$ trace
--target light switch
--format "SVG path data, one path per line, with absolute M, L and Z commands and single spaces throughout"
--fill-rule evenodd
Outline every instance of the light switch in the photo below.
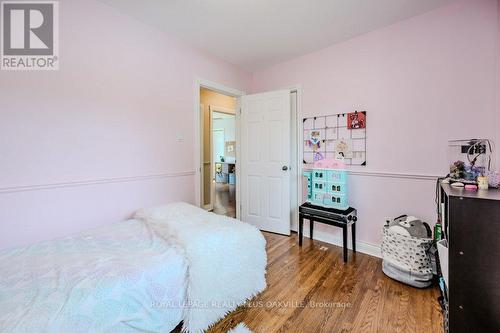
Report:
M 183 142 L 184 140 L 184 134 L 182 133 L 177 133 L 176 136 L 176 141 L 179 142 Z

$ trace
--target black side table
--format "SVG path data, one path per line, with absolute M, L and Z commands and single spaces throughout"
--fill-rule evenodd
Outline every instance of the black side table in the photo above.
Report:
M 356 252 L 355 237 L 355 226 L 357 219 L 357 212 L 355 208 L 351 207 L 345 210 L 340 210 L 313 205 L 306 202 L 299 207 L 299 246 L 302 246 L 303 232 L 303 227 L 304 219 L 308 219 L 310 222 L 310 238 L 313 239 L 313 234 L 314 222 L 317 222 L 342 228 L 343 230 L 343 258 L 344 262 L 347 262 L 347 231 L 349 224 L 351 228 L 353 252 Z

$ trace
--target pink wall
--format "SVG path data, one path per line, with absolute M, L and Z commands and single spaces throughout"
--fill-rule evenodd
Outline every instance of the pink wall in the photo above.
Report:
M 251 75 L 233 66 L 185 46 L 158 31 L 93 0 L 66 0 L 60 2 L 60 28 L 61 70 L 56 72 L 0 72 L 0 249 L 65 235 L 75 231 L 126 218 L 137 208 L 175 200 L 194 201 L 194 145 L 193 82 L 197 76 L 246 91 L 250 91 Z M 405 212 L 421 216 L 430 221 L 434 220 L 433 181 L 412 176 L 444 174 L 446 167 L 446 141 L 450 138 L 478 136 L 496 137 L 500 149 L 500 97 L 494 95 L 500 90 L 500 28 L 496 0 L 466 0 L 256 73 L 253 78 L 253 91 L 271 90 L 295 84 L 303 85 L 303 115 L 327 114 L 359 109 L 369 110 L 369 165 L 361 170 L 387 173 L 376 177 L 372 174 L 351 176 L 352 204 L 361 211 L 357 238 L 364 242 L 378 244 L 381 225 L 385 217 Z M 318 227 L 317 234 L 326 239 L 337 236 L 331 229 Z M 184 133 L 184 142 L 175 142 L 178 133 Z M 401 176 L 386 175 L 391 172 L 410 174 Z
M 380 231 L 385 217 L 406 213 L 415 214 L 431 222 L 435 221 L 434 194 L 434 181 L 421 176 L 447 174 L 447 140 L 456 138 L 485 137 L 496 139 L 500 148 L 499 121 L 494 121 L 499 110 L 496 99 L 496 67 L 498 54 L 495 48 L 498 37 L 496 0 L 465 0 L 401 22 L 279 65 L 254 73 L 253 91 L 258 92 L 276 89 L 296 84 L 303 88 L 302 109 L 304 116 L 322 115 L 359 110 L 368 110 L 368 166 L 355 169 L 363 171 L 384 173 L 383 178 L 379 175 L 351 175 L 351 203 L 359 209 L 358 239 L 376 245 L 380 242 Z M 319 236 L 326 238 L 337 236 L 329 227 L 319 230 Z M 408 176 L 395 176 L 390 173 L 402 173 Z
M 251 82 L 250 74 L 208 55 L 182 45 L 163 33 L 121 14 L 101 3 L 91 0 L 60 1 L 60 70 L 53 72 L 0 72 L 0 248 L 29 243 L 38 240 L 52 238 L 97 225 L 123 219 L 140 207 L 176 200 L 194 201 L 194 79 L 200 77 L 243 90 L 248 90 Z M 184 142 L 176 142 L 177 133 L 183 133 Z

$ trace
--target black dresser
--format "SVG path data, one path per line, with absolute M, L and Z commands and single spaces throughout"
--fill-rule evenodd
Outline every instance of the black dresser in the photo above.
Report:
M 443 232 L 448 244 L 449 283 L 445 291 L 449 313 L 449 329 L 450 333 L 468 332 L 500 332 L 500 190 L 472 191 L 454 188 L 447 184 L 441 184 L 439 192 L 439 205 L 443 223 Z

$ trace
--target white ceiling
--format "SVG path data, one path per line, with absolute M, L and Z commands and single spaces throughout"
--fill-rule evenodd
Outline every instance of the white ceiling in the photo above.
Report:
M 155 26 L 187 44 L 210 53 L 247 70 L 252 71 L 279 63 L 377 29 L 450 3 L 456 0 L 141 0 L 99 0 L 148 24 Z

